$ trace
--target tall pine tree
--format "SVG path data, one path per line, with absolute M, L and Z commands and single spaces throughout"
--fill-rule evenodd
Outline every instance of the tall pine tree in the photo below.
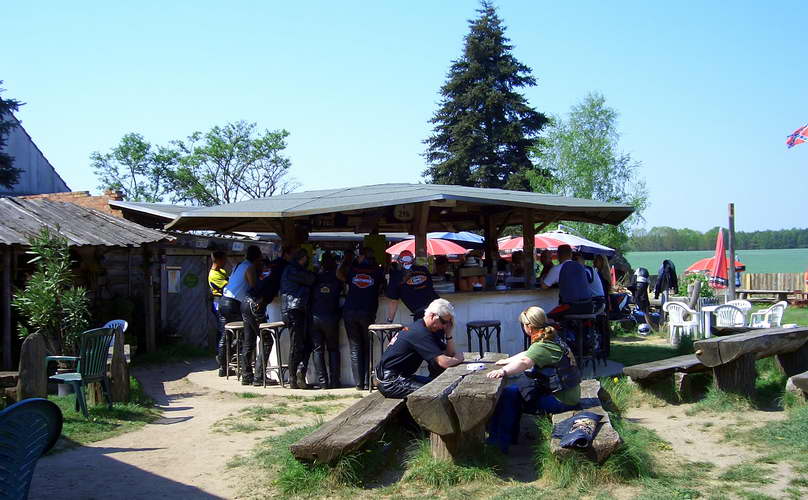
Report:
M 14 162 L 14 158 L 3 151 L 6 146 L 6 139 L 11 129 L 17 126 L 17 121 L 13 118 L 12 113 L 17 110 L 22 103 L 13 99 L 4 99 L 0 96 L 0 186 L 10 189 L 18 182 L 21 170 L 13 166 Z M 4 89 L 0 88 L 0 94 Z M 0 85 L 2 85 L 2 80 L 0 80 Z
M 482 1 L 479 18 L 469 21 L 471 31 L 465 38 L 464 55 L 453 62 L 446 82 L 441 89 L 442 99 L 440 107 L 430 121 L 434 126 L 432 136 L 424 141 L 427 146 L 425 157 L 430 165 L 424 172 L 424 176 L 432 183 L 525 190 L 530 190 L 527 173 L 534 168 L 530 160 L 530 150 L 537 134 L 548 121 L 547 117 L 529 106 L 524 96 L 516 89 L 537 85 L 530 69 L 513 57 L 505 30 L 493 4 Z

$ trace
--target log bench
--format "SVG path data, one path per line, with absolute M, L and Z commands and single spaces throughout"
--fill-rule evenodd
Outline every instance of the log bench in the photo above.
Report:
M 755 360 L 775 355 L 780 370 L 789 377 L 803 373 L 808 369 L 808 326 L 798 328 L 780 328 L 760 329 L 740 334 L 723 337 L 715 337 L 695 342 L 696 356 L 701 363 L 713 370 L 715 387 L 724 391 L 750 396 L 754 394 L 756 374 Z
M 477 453 L 484 443 L 485 426 L 495 408 L 505 382 L 503 378 L 489 379 L 485 375 L 495 368 L 495 361 L 507 358 L 507 354 L 486 352 L 481 359 L 479 353 L 464 353 L 464 362 L 448 369 L 428 384 L 414 392 L 407 399 L 407 407 L 414 420 L 429 433 L 432 453 L 435 458 L 453 461 L 460 461 Z M 470 363 L 485 363 L 485 369 L 477 371 L 471 371 L 467 368 Z
M 580 450 L 587 458 L 601 465 L 618 447 L 622 441 L 619 435 L 611 424 L 609 415 L 603 408 L 603 404 L 610 402 L 610 396 L 596 379 L 581 381 L 581 409 L 552 415 L 553 426 L 581 412 L 590 412 L 603 416 L 597 427 L 595 436 L 592 443 L 588 448 Z M 561 448 L 559 438 L 552 438 L 550 445 L 552 453 L 561 458 L 570 456 L 577 451 L 572 448 Z
M 405 407 L 404 399 L 388 399 L 379 393 L 374 392 L 358 401 L 312 433 L 306 436 L 290 446 L 291 453 L 297 460 L 321 463 L 333 463 L 340 457 L 360 449 L 369 441 L 378 439 L 382 434 L 386 425 L 396 418 Z
M 693 354 L 689 354 L 631 366 L 623 368 L 623 373 L 640 386 L 647 386 L 673 376 L 675 387 L 681 393 L 688 393 L 692 374 L 704 372 L 710 370 Z
M 745 299 L 751 301 L 757 300 L 754 297 L 760 297 L 759 301 L 771 301 L 764 298 L 772 296 L 775 297 L 775 301 L 787 301 L 788 295 L 793 293 L 793 291 L 787 290 L 761 290 L 741 289 L 737 289 L 736 293 L 739 299 Z
M 791 392 L 804 401 L 808 398 L 808 371 L 795 375 L 793 375 L 787 380 L 786 391 Z

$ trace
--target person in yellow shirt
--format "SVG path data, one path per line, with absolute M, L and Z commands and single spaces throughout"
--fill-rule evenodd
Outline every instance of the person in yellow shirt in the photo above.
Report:
M 226 338 L 224 328 L 227 320 L 220 310 L 223 289 L 227 285 L 229 276 L 225 267 L 226 255 L 223 251 L 217 251 L 212 254 L 212 264 L 209 271 L 208 282 L 213 299 L 212 304 L 212 312 L 216 320 L 217 332 L 217 361 L 219 365 L 219 377 L 226 376 L 227 360 L 225 359 L 225 346 Z

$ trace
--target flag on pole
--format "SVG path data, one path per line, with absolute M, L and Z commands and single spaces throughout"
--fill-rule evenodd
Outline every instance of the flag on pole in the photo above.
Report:
M 807 124 L 797 129 L 794 133 L 788 135 L 786 143 L 789 149 L 794 146 L 808 141 L 808 124 Z

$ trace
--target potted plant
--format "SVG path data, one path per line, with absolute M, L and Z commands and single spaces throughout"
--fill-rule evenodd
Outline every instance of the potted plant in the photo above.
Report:
M 87 329 L 89 324 L 89 302 L 85 288 L 73 286 L 73 274 L 67 239 L 57 232 L 44 228 L 29 240 L 30 248 L 27 253 L 33 256 L 29 262 L 35 265 L 35 270 L 22 289 L 15 294 L 12 304 L 20 313 L 19 334 L 22 339 L 35 332 L 41 333 L 50 355 L 77 355 L 77 341 L 79 334 Z M 74 368 L 65 362 L 59 362 L 59 369 L 68 370 Z

